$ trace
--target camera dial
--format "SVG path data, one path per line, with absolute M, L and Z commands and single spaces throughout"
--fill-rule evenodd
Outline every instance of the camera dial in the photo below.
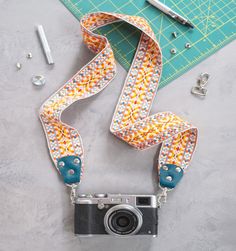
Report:
M 98 193 L 94 194 L 94 197 L 98 198 L 102 198 L 107 197 L 107 194 L 101 194 Z

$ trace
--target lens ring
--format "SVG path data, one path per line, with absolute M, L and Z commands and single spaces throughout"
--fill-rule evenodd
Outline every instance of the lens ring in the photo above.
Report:
M 141 212 L 137 209 L 129 205 L 123 204 L 119 205 L 117 205 L 108 210 L 104 218 L 104 224 L 106 232 L 113 235 L 123 236 L 132 235 L 136 234 L 140 229 L 142 225 L 143 221 Z M 118 222 L 121 218 L 127 222 L 123 226 L 119 226 Z
M 132 212 L 127 210 L 128 209 L 121 209 L 116 211 L 115 211 L 111 214 L 110 215 L 108 221 L 109 228 L 114 232 L 121 235 L 127 235 L 134 231 L 136 228 L 138 224 L 138 220 L 136 215 Z M 118 224 L 121 222 L 123 224 Z

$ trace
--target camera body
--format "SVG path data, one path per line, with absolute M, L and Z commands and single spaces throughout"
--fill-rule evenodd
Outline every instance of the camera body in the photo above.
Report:
M 75 201 L 75 222 L 74 226 L 75 234 L 86 237 L 86 236 L 103 235 L 127 236 L 134 235 L 147 235 L 155 237 L 157 236 L 158 215 L 157 210 L 157 200 L 155 195 L 132 195 L 110 194 L 100 194 L 90 195 L 80 194 Z

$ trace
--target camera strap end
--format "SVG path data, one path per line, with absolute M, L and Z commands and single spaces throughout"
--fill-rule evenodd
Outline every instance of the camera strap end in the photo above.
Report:
M 167 191 L 169 191 L 167 187 L 160 187 L 162 190 L 162 192 L 158 194 L 157 195 L 157 204 L 158 208 L 161 208 L 162 204 L 166 203 L 167 199 Z
M 72 184 L 70 187 L 71 187 L 70 197 L 72 205 L 76 203 L 75 202 L 77 195 L 77 191 L 79 183 L 74 183 L 76 184 Z

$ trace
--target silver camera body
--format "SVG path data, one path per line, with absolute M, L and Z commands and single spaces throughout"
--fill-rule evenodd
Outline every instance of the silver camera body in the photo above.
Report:
M 123 236 L 138 235 L 147 235 L 155 237 L 157 236 L 158 215 L 157 212 L 157 198 L 153 195 L 132 195 L 110 194 L 98 194 L 90 195 L 80 194 L 75 201 L 75 223 L 74 221 L 75 234 L 80 236 L 107 235 Z

